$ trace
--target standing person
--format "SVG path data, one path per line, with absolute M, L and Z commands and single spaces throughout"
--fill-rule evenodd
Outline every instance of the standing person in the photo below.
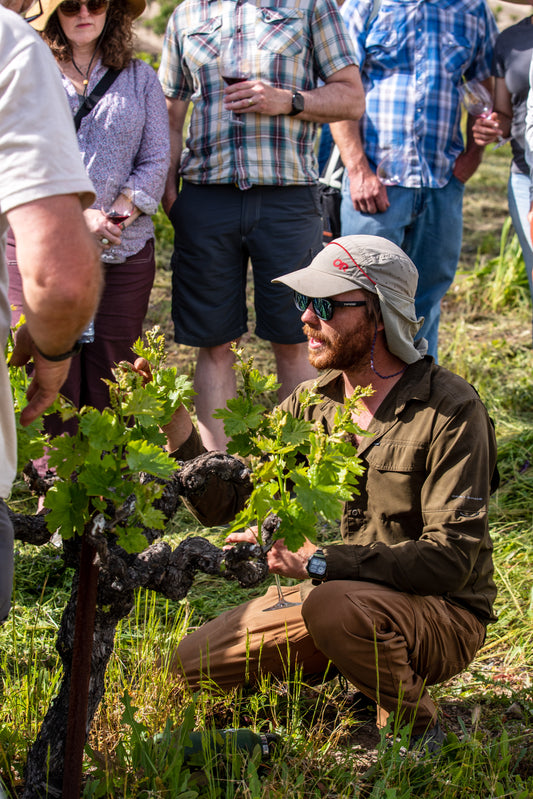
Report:
M 33 360 L 33 377 L 28 392 L 28 403 L 19 419 L 23 425 L 29 424 L 51 405 L 66 377 L 78 337 L 90 319 L 97 303 L 101 282 L 101 274 L 96 245 L 85 224 L 82 207 L 91 203 L 95 194 L 81 162 L 67 106 L 54 62 L 47 48 L 16 13 L 24 11 L 24 4 L 15 0 L 9 4 L 10 11 L 0 6 L 0 343 L 3 354 L 6 345 L 10 324 L 4 244 L 7 227 L 11 226 L 18 245 L 26 325 L 18 331 L 10 365 L 23 366 Z M 10 609 L 13 569 L 13 533 L 4 500 L 9 495 L 16 470 L 16 440 L 11 391 L 6 363 L 2 355 L 0 362 L 0 622 L 5 620 Z
M 173 258 L 173 318 L 177 343 L 199 347 L 195 378 L 196 408 L 203 441 L 208 449 L 224 449 L 227 442 L 221 421 L 212 419 L 213 410 L 223 406 L 236 391 L 231 344 L 247 331 L 246 278 L 248 259 L 252 262 L 255 292 L 256 334 L 272 344 L 283 398 L 299 381 L 312 376 L 297 315 L 287 288 L 270 284 L 286 267 L 302 268 L 322 246 L 322 226 L 317 187 L 318 174 L 314 150 L 316 124 L 335 119 L 359 119 L 365 103 L 351 41 L 333 0 L 303 0 L 297 4 L 237 2 L 230 0 L 185 0 L 174 12 L 168 23 L 159 75 L 168 103 L 171 133 L 171 163 L 163 203 L 176 232 Z M 250 48 L 249 78 L 225 87 L 220 71 L 221 44 L 229 39 Z M 190 100 L 193 106 L 185 149 L 182 156 L 183 128 Z M 240 119 L 228 121 L 228 109 Z
M 496 40 L 492 72 L 495 77 L 493 112 L 488 118 L 477 118 L 473 127 L 473 135 L 476 143 L 482 146 L 510 137 L 513 155 L 508 184 L 508 203 L 510 215 L 522 249 L 531 295 L 533 300 L 533 252 L 529 218 L 531 181 L 529 168 L 526 158 L 526 123 L 527 101 L 530 83 L 529 76 L 530 63 L 533 52 L 533 17 L 528 16 L 501 33 Z
M 437 358 L 440 302 L 453 280 L 459 259 L 462 236 L 462 203 L 465 184 L 481 162 L 482 150 L 472 139 L 469 122 L 465 149 L 460 128 L 461 110 L 458 88 L 463 79 L 489 80 L 493 46 L 497 32 L 495 21 L 484 0 L 384 0 L 374 20 L 368 23 L 374 0 L 346 0 L 340 11 L 355 41 L 366 98 L 366 110 L 360 126 L 353 122 L 338 122 L 331 128 L 346 167 L 341 208 L 342 234 L 372 234 L 384 236 L 402 247 L 416 264 L 419 274 L 416 302 L 417 314 L 425 319 L 421 334 L 429 341 L 429 353 Z M 377 166 L 389 150 L 400 154 L 405 168 L 397 185 L 384 186 L 376 175 Z
M 495 619 L 491 608 L 496 594 L 487 511 L 496 454 L 494 430 L 478 394 L 466 381 L 423 356 L 426 340 L 413 341 L 420 326 L 413 307 L 418 274 L 413 263 L 395 244 L 378 236 L 344 236 L 330 243 L 307 268 L 281 276 L 279 280 L 293 289 L 308 342 L 309 359 L 316 368 L 325 370 L 316 387 L 320 403 L 302 404 L 302 392 L 313 384 L 300 385 L 281 407 L 296 417 L 312 420 L 327 432 L 331 430 L 338 409 L 358 387 L 372 386 L 374 393 L 362 399 L 360 409 L 351 418 L 367 434 L 351 437 L 355 453 L 366 468 L 353 498 L 344 505 L 340 532 L 345 543 L 318 547 L 309 541 L 297 552 L 290 552 L 281 539 L 267 552 L 270 572 L 315 582 L 292 588 L 292 601 L 300 594 L 303 604 L 265 613 L 273 604 L 272 592 L 228 611 L 184 638 L 177 649 L 173 665 L 196 688 L 205 678 L 225 689 L 259 679 L 261 672 L 283 677 L 297 665 L 305 676 L 325 674 L 329 660 L 357 688 L 380 705 L 380 721 L 393 710 L 399 723 L 411 723 L 419 745 L 438 750 L 444 737 L 427 686 L 442 682 L 465 668 L 484 641 L 486 625 Z M 189 501 L 204 525 L 230 521 L 246 500 L 244 488 L 216 479 Z M 203 449 L 184 408 L 180 408 L 166 431 L 169 449 L 180 461 L 198 455 Z M 255 541 L 254 531 L 230 534 L 227 542 Z
M 157 209 L 163 190 L 169 163 L 168 115 L 162 90 L 152 67 L 133 56 L 133 21 L 145 9 L 145 0 L 48 0 L 43 0 L 47 14 L 32 23 L 41 33 L 56 59 L 71 112 L 74 117 L 110 69 L 118 71 L 115 79 L 91 111 L 82 118 L 78 131 L 78 143 L 87 172 L 96 190 L 96 201 L 85 213 L 87 225 L 100 244 L 105 272 L 105 286 L 94 322 L 94 337 L 74 360 L 62 391 L 78 408 L 87 403 L 101 410 L 108 405 L 108 389 L 103 379 L 112 379 L 111 369 L 118 361 L 131 358 L 131 345 L 141 335 L 155 273 L 154 232 L 151 216 Z M 118 196 L 113 206 L 116 211 L 132 214 L 118 225 L 107 219 L 103 207 L 111 182 Z M 19 306 L 16 266 L 11 260 L 10 275 L 12 283 L 10 298 L 14 305 Z M 65 425 L 57 418 L 48 423 L 48 430 L 56 434 L 65 430 Z

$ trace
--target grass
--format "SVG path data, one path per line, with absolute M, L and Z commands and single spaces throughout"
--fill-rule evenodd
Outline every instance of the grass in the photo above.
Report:
M 332 797 L 377 797 L 387 799 L 452 797 L 525 799 L 533 796 L 533 442 L 531 308 L 516 243 L 505 233 L 507 168 L 510 156 L 508 147 L 487 154 L 485 163 L 469 185 L 466 194 L 463 258 L 456 282 L 443 304 L 441 362 L 475 384 L 496 422 L 502 485 L 493 500 L 489 516 L 495 551 L 498 621 L 490 627 L 485 645 L 467 671 L 432 690 L 448 733 L 445 749 L 437 759 L 422 761 L 400 755 L 410 730 L 399 731 L 401 740 L 391 746 L 371 721 L 355 714 L 348 694 L 335 682 L 310 687 L 298 674 L 287 675 L 286 681 L 265 680 L 258 691 L 191 695 L 164 666 L 185 631 L 254 595 L 221 579 L 198 577 L 186 600 L 175 604 L 146 591 L 139 591 L 133 613 L 119 625 L 115 650 L 107 674 L 107 690 L 92 729 L 86 759 L 86 796 L 261 799 Z M 71 578 L 56 547 L 17 546 L 14 606 L 9 620 L 0 631 L 0 677 L 4 694 L 0 714 L 0 776 L 14 797 L 21 793 L 25 756 L 59 680 L 59 658 L 53 646 Z M 277 732 L 281 738 L 270 761 L 261 764 L 258 752 L 249 757 L 235 751 L 224 762 L 211 758 L 201 766 L 184 762 L 175 743 L 177 731 L 243 726 L 259 732 Z M 159 265 L 147 324 L 160 323 L 167 335 L 171 359 L 186 373 L 193 369 L 194 352 L 172 343 L 169 260 L 173 238 L 163 215 L 158 215 Z M 223 542 L 224 529 L 202 530 L 183 508 L 172 523 L 169 535 L 174 543 L 196 531 L 218 543 Z M 273 370 L 271 351 L 250 333 L 246 342 L 260 369 Z M 34 505 L 20 490 L 16 492 L 19 508 Z

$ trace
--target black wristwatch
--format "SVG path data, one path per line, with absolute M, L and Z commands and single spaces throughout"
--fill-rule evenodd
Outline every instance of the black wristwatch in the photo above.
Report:
M 294 116 L 304 111 L 304 99 L 303 95 L 299 92 L 295 91 L 292 96 L 292 108 L 288 115 L 290 116 Z
M 312 579 L 313 585 L 317 585 L 324 581 L 327 569 L 326 557 L 323 551 L 319 547 L 308 560 L 306 566 L 307 572 Z

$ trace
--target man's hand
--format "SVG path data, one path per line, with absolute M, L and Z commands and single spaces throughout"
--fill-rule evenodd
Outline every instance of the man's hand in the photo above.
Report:
M 71 359 L 55 362 L 47 360 L 38 353 L 26 325 L 24 325 L 16 332 L 15 345 L 10 362 L 12 366 L 23 366 L 33 360 L 34 366 L 34 374 L 27 392 L 28 403 L 21 413 L 20 420 L 22 426 L 27 426 L 40 416 L 46 409 L 52 405 L 68 375 Z
M 377 176 L 370 168 L 362 166 L 356 170 L 349 171 L 350 194 L 355 210 L 364 213 L 373 214 L 386 211 L 390 205 L 386 189 Z
M 475 143 L 479 146 L 485 146 L 496 141 L 501 138 L 506 138 L 510 124 L 508 119 L 503 120 L 500 114 L 494 112 L 487 118 L 477 117 L 472 127 L 472 135 Z M 502 125 L 502 122 L 506 122 L 505 126 Z
M 260 80 L 242 81 L 224 88 L 224 104 L 226 108 L 238 114 L 259 113 L 270 116 L 285 115 L 291 111 L 292 105 L 292 91 L 276 88 Z
M 461 183 L 465 183 L 470 179 L 477 169 L 480 164 L 482 159 L 483 149 L 476 146 L 462 152 L 458 157 L 454 165 L 453 174 Z
M 315 544 L 308 540 L 300 549 L 295 552 L 291 552 L 284 543 L 283 538 L 276 541 L 268 552 L 267 557 L 268 566 L 271 573 L 298 579 L 308 579 L 309 576 L 306 570 L 306 565 L 309 558 L 317 548 Z M 226 537 L 227 544 L 235 544 L 241 542 L 257 543 L 257 527 L 249 528 L 241 533 L 232 533 Z

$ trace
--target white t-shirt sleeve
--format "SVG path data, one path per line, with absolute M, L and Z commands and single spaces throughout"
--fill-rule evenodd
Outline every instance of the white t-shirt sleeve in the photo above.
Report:
M 4 214 L 11 209 L 28 202 L 57 194 L 79 194 L 85 208 L 94 201 L 93 187 L 86 174 L 79 151 L 72 118 L 57 67 L 49 49 L 28 24 L 11 12 L 1 8 L 0 13 L 0 156 L 2 167 L 0 171 L 0 213 Z

